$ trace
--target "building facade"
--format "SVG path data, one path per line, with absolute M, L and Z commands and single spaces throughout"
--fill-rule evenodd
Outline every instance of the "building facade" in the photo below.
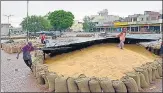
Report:
M 93 30 L 96 31 L 113 31 L 114 29 L 113 25 L 114 23 L 113 22 L 120 19 L 120 17 L 115 15 L 108 15 L 108 10 L 106 9 L 103 10 L 98 12 L 98 15 L 91 15 L 90 18 L 92 19 L 92 23 L 93 21 L 96 25 L 95 29 L 94 27 Z
M 135 32 L 146 31 L 160 33 L 162 32 L 162 16 L 159 12 L 149 11 L 144 11 L 144 14 L 138 14 L 130 15 L 124 19 L 127 19 L 125 25 L 124 22 L 114 22 L 114 26 L 118 28 L 127 27 L 128 30 L 132 32 Z
M 17 28 L 14 27 L 10 27 L 9 30 L 11 35 L 18 35 L 25 34 L 25 30 L 24 32 L 21 27 L 17 27 Z
M 11 26 L 11 24 L 1 24 L 1 36 L 5 36 L 14 35 L 20 35 L 25 33 L 25 31 L 23 31 L 21 27 L 16 28 Z
M 9 34 L 9 29 L 11 26 L 11 24 L 1 24 L 1 36 L 8 36 Z
M 75 20 L 71 28 L 70 27 L 71 31 L 79 32 L 83 31 L 83 23 L 78 21 L 79 20 Z

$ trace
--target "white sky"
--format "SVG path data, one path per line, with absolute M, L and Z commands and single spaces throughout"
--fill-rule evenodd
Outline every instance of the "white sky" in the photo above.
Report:
M 29 15 L 42 15 L 42 16 L 46 14 L 50 11 L 54 11 L 60 9 L 66 10 L 67 11 L 71 11 L 75 16 L 75 20 L 79 20 L 81 21 L 85 15 L 96 15 L 98 11 L 100 11 L 104 9 L 108 9 L 109 15 L 118 15 L 122 17 L 129 15 L 140 13 L 142 13 L 147 10 L 152 11 L 158 11 L 162 10 L 162 1 L 29 1 Z M 14 16 L 10 18 L 10 22 L 13 26 L 18 27 L 23 18 L 26 17 L 27 7 L 26 1 L 1 1 L 1 23 L 7 23 L 7 17 L 2 16 L 5 15 L 10 15 L 8 14 L 14 15 Z

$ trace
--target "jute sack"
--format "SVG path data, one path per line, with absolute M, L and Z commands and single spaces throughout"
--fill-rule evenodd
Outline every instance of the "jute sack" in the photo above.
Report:
M 160 75 L 159 74 L 158 67 L 156 70 L 156 79 L 161 79 Z
M 8 53 L 11 54 L 13 53 L 12 46 L 11 44 L 8 49 Z
M 17 46 L 13 46 L 12 49 L 12 53 L 17 53 L 18 51 L 18 47 Z
M 67 77 L 62 76 L 58 76 L 55 80 L 55 92 L 68 92 L 67 85 Z
M 112 83 L 116 93 L 123 93 L 121 92 L 126 93 L 127 93 L 127 90 L 125 85 L 122 81 L 118 80 L 113 80 Z
M 143 70 L 142 74 L 144 75 L 147 83 L 150 84 L 150 80 L 149 79 L 150 77 L 149 76 L 148 69 L 146 65 L 146 64 L 142 65 L 141 67 Z
M 159 64 L 158 68 L 159 76 L 162 77 L 162 66 Z
M 36 66 L 36 79 L 38 75 L 38 72 L 44 70 L 42 71 L 48 72 L 48 68 L 47 65 L 43 64 L 39 64 L 39 62 Z
M 40 71 L 39 73 L 38 71 L 38 77 L 36 79 L 38 84 L 44 85 L 45 83 L 45 78 L 44 80 L 43 75 L 45 75 L 45 72 L 44 71 Z
M 152 81 L 155 81 L 156 79 L 156 67 L 152 66 L 151 65 L 152 71 Z
M 102 92 L 99 81 L 96 77 L 92 77 L 89 81 L 90 82 L 88 82 L 91 93 L 98 92 Z
M 6 48 L 5 52 L 8 53 L 9 53 L 10 49 L 9 45 L 8 47 L 7 45 Z
M 32 64 L 32 72 L 33 70 L 32 74 L 33 72 L 34 77 L 36 77 L 36 64 Z
M 154 69 L 152 65 L 154 63 L 152 62 L 147 62 L 146 65 L 148 69 L 149 76 L 149 80 L 151 84 L 152 82 L 152 81 L 156 79 L 154 76 L 155 76 L 155 71 L 152 70 Z
M 49 87 L 48 80 L 46 76 L 48 74 L 43 74 L 42 76 L 45 82 L 44 86 L 47 90 Z
M 148 75 L 149 77 L 148 72 L 145 68 L 141 67 L 136 67 L 133 69 L 137 72 L 140 72 L 144 75 L 146 83 L 149 85 L 150 84 L 149 82 L 149 78 Z
M 115 93 L 115 91 L 113 87 L 112 82 L 109 78 L 105 77 L 104 78 L 100 78 L 99 81 L 100 81 L 100 85 L 104 93 L 108 92 Z
M 138 87 L 138 90 L 141 91 L 143 90 L 140 85 L 140 77 L 138 73 L 139 72 L 135 72 L 134 71 L 130 72 L 127 72 L 126 75 L 134 79 L 135 80 Z
M 90 79 L 90 78 L 87 77 L 83 75 L 81 75 L 76 79 L 75 80 L 75 81 L 78 87 L 80 93 L 81 92 L 89 92 L 90 93 L 90 91 L 88 83 Z
M 161 64 L 157 61 L 155 61 L 155 63 L 154 61 L 152 65 L 156 66 L 157 70 L 156 77 L 158 79 L 160 79 L 162 75 L 162 64 Z
M 5 51 L 7 54 L 9 50 L 9 44 L 6 44 Z
M 71 77 L 68 77 L 67 82 L 68 92 L 70 93 L 74 92 L 78 92 L 78 88 L 76 82 L 75 84 L 75 79 Z
M 138 72 L 138 73 L 140 77 L 140 84 L 141 88 L 146 88 L 150 85 L 146 82 L 145 77 L 141 72 Z
M 4 50 L 4 45 L 6 44 L 2 43 L 1 45 L 1 49 Z
M 39 60 L 38 62 L 41 64 L 45 63 L 44 62 L 44 58 L 42 54 L 42 56 L 38 55 L 40 56 L 36 56 L 40 59 Z
M 160 79 L 161 77 L 160 78 L 159 73 L 156 65 L 154 64 L 152 64 L 153 72 L 153 80 Z
M 7 52 L 8 54 L 9 48 L 9 44 L 6 44 L 5 52 Z
M 138 92 L 138 87 L 136 81 L 132 78 L 128 76 L 125 76 L 121 78 L 121 80 L 125 85 L 127 89 L 127 92 L 130 93 L 134 92 Z
M 155 61 L 162 65 L 163 61 L 162 63 L 162 58 L 158 58 L 153 61 Z
M 53 72 L 48 72 L 50 73 L 46 74 L 46 76 L 48 83 L 49 88 L 49 92 L 51 92 L 55 90 L 55 79 L 59 76 L 57 74 Z
M 148 75 L 149 79 L 149 83 L 152 83 L 152 70 L 151 66 L 149 66 L 147 67 L 148 73 L 149 77 Z

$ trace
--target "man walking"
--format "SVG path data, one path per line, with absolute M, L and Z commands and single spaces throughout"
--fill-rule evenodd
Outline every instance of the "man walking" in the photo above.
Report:
M 19 57 L 19 55 L 22 51 L 23 53 L 23 59 L 26 64 L 31 70 L 32 72 L 32 61 L 30 52 L 35 50 L 36 48 L 33 47 L 31 42 L 28 42 L 28 44 L 24 46 L 20 52 L 18 54 L 16 58 L 18 59 Z
M 127 31 L 127 28 L 123 28 L 121 33 L 115 37 L 119 37 L 120 41 L 119 45 L 117 46 L 120 47 L 122 50 L 124 48 L 124 44 Z

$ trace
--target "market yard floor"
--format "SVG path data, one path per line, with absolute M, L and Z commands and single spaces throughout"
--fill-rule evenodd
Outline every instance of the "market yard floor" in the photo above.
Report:
M 49 70 L 66 76 L 73 76 L 75 77 L 79 75 L 80 74 L 84 74 L 87 76 L 92 77 L 90 76 L 104 77 L 108 76 L 109 77 L 112 79 L 119 79 L 123 76 L 125 72 L 132 71 L 133 69 L 133 67 L 137 67 L 142 65 L 144 63 L 148 62 L 152 62 L 157 56 L 149 52 L 142 47 L 137 45 L 125 45 L 125 49 L 123 50 L 119 49 L 116 44 L 101 44 L 99 45 L 95 45 L 91 47 L 76 51 L 69 53 L 64 54 L 55 56 L 56 57 L 46 59 L 46 63 L 49 67 Z

